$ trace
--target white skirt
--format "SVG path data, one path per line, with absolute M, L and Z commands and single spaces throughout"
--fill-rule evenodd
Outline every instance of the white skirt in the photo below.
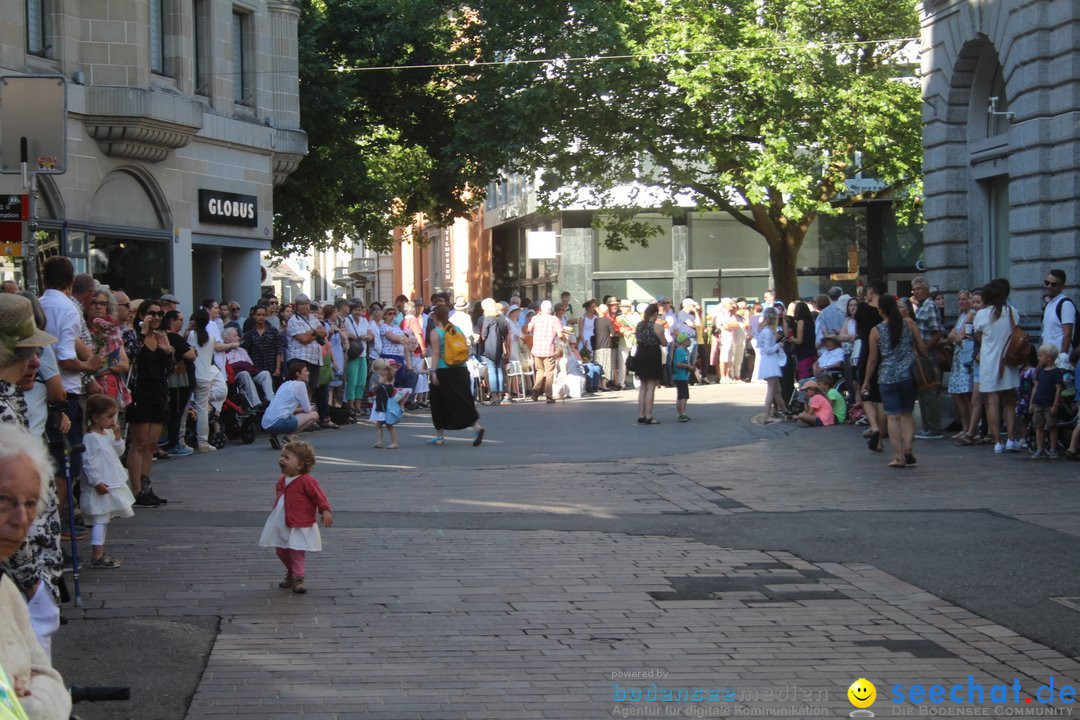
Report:
M 266 547 L 286 548 L 294 550 L 315 551 L 322 551 L 321 538 L 317 522 L 309 527 L 288 527 L 285 520 L 284 495 L 279 499 L 266 521 L 259 542 L 259 546 Z
M 125 482 L 109 488 L 109 492 L 105 494 L 98 494 L 92 485 L 84 481 L 80 495 L 80 503 L 85 523 L 91 525 L 106 524 L 113 518 L 134 516 L 133 506 L 135 499 Z

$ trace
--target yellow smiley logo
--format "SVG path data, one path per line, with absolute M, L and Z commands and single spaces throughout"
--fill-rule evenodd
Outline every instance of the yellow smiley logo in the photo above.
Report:
M 852 683 L 848 690 L 848 697 L 851 704 L 857 708 L 866 708 L 872 705 L 876 699 L 876 688 L 872 683 L 864 678 L 861 678 Z

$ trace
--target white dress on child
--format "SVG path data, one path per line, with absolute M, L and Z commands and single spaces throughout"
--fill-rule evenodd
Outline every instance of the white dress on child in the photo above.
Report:
M 286 548 L 294 550 L 315 551 L 322 551 L 321 538 L 317 522 L 307 527 L 291 527 L 286 526 L 285 505 L 285 493 L 282 493 L 266 521 L 259 542 L 259 546 L 266 547 Z M 296 479 L 295 475 L 284 479 L 286 487 Z
M 83 436 L 84 449 L 83 462 L 88 481 L 82 484 L 80 502 L 85 522 L 90 525 L 107 523 L 113 517 L 129 517 L 133 515 L 134 497 L 127 484 L 127 473 L 120 461 L 120 456 L 124 450 L 125 444 L 123 440 L 117 440 L 112 436 L 90 431 Z M 99 495 L 94 486 L 103 482 L 109 487 L 109 493 Z

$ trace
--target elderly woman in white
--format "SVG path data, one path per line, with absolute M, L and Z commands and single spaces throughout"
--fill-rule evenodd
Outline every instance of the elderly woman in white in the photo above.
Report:
M 30 720 L 67 720 L 71 707 L 70 696 L 59 673 L 53 669 L 31 626 L 25 598 L 10 578 L 4 574 L 0 578 L 0 665 L 6 678 Z M 0 424 L 0 560 L 5 560 L 19 549 L 48 491 L 53 470 L 50 458 L 41 440 L 15 423 Z

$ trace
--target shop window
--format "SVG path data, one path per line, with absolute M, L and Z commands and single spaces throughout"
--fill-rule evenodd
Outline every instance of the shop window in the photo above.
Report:
M 689 294 L 696 299 L 727 297 L 734 298 L 743 297 L 748 299 L 759 299 L 772 283 L 771 277 L 766 273 L 760 276 L 742 277 L 724 277 L 720 286 L 720 292 L 717 292 L 717 281 L 715 277 L 689 279 Z
M 132 298 L 158 297 L 171 289 L 169 285 L 171 259 L 169 242 L 161 240 L 135 239 L 100 236 L 92 236 L 89 245 L 89 271 L 95 279 L 115 290 L 123 290 Z
M 689 249 L 688 268 L 697 270 L 714 269 L 767 267 L 769 263 L 768 246 L 763 236 L 728 216 L 718 213 L 695 213 L 689 219 Z
M 624 251 L 610 250 L 603 245 L 608 231 L 601 229 L 597 234 L 596 271 L 633 271 L 656 270 L 670 272 L 673 265 L 672 234 L 671 232 L 672 222 L 669 217 L 638 217 L 637 219 L 653 226 L 659 231 L 650 238 L 647 246 L 632 244 Z

